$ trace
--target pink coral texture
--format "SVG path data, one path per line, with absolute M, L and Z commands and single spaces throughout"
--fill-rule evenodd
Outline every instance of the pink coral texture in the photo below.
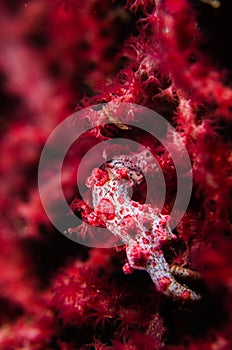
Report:
M 0 189 L 1 220 L 0 241 L 0 350 L 7 350 L 198 350 L 230 350 L 232 346 L 232 268 L 231 203 L 232 177 L 231 165 L 232 93 L 229 24 L 230 7 L 226 1 L 170 0 L 30 0 L 1 0 L 0 5 L 0 121 L 1 128 Z M 106 103 L 130 103 L 146 107 L 162 115 L 175 129 L 187 149 L 192 165 L 193 189 L 187 210 L 173 232 L 169 226 L 169 214 L 175 200 L 177 179 L 174 163 L 169 153 L 158 141 L 138 128 L 133 128 L 133 140 L 142 146 L 142 150 L 122 152 L 112 145 L 106 150 L 112 155 L 111 160 L 104 163 L 104 154 L 99 154 L 86 165 L 79 178 L 79 185 L 85 188 L 85 201 L 76 187 L 76 172 L 86 152 L 99 143 L 117 138 L 129 138 L 134 115 L 129 113 L 123 123 L 117 121 L 117 113 L 107 122 L 98 119 L 99 114 L 94 110 L 76 123 L 91 126 L 77 141 L 65 159 L 62 176 L 62 187 L 71 211 L 62 217 L 76 215 L 83 221 L 79 227 L 70 227 L 66 235 L 58 232 L 47 217 L 41 202 L 37 181 L 40 156 L 47 139 L 56 126 L 71 114 L 91 106 Z M 158 164 L 164 176 L 166 188 L 165 202 L 161 212 L 154 201 L 145 202 L 146 182 L 143 175 L 152 177 Z M 73 242 L 73 237 L 91 235 L 91 227 L 108 229 L 112 238 L 122 240 L 117 248 L 93 248 Z M 50 181 L 48 196 L 59 203 L 55 190 L 56 181 L 47 174 Z M 182 157 L 177 140 L 171 135 L 171 139 L 181 165 Z M 100 158 L 103 162 L 101 167 L 95 164 Z

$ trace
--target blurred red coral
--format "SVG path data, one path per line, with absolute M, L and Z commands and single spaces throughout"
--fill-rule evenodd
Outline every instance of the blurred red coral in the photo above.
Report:
M 231 349 L 232 312 L 231 205 L 231 121 L 232 111 L 231 66 L 221 67 L 206 44 L 207 40 L 199 23 L 198 9 L 206 16 L 207 11 L 225 12 L 223 3 L 218 10 L 208 9 L 206 4 L 194 6 L 197 1 L 177 0 L 149 1 L 145 0 L 112 1 L 108 0 L 24 1 L 5 0 L 0 3 L 0 65 L 1 147 L 0 172 L 1 176 L 0 291 L 0 348 L 4 350 L 19 349 L 145 350 L 150 349 Z M 125 259 L 125 251 L 117 252 L 110 249 L 91 249 L 80 246 L 64 237 L 53 228 L 43 210 L 37 187 L 37 169 L 41 150 L 49 134 L 57 124 L 76 109 L 107 101 L 130 102 L 146 106 L 163 115 L 176 129 L 182 137 L 191 157 L 194 181 L 192 198 L 187 212 L 175 231 L 180 240 L 171 248 L 167 247 L 167 259 L 180 265 L 187 265 L 201 272 L 202 281 L 188 281 L 202 293 L 203 299 L 195 304 L 183 304 L 167 300 L 156 292 L 149 278 L 141 270 L 125 276 L 122 270 Z M 100 127 L 88 133 L 80 141 L 80 154 L 69 158 L 71 165 L 66 168 L 64 188 L 70 202 L 76 196 L 74 171 L 84 152 L 97 142 L 111 138 L 123 131 L 123 125 L 103 131 Z M 136 138 L 158 155 L 159 161 L 166 176 L 169 202 L 165 206 L 171 206 L 175 184 L 173 165 L 169 155 L 146 135 L 137 133 Z

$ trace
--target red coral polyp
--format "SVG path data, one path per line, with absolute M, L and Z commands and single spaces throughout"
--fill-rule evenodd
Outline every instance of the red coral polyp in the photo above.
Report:
M 1 217 L 0 248 L 0 349 L 125 350 L 137 350 L 232 349 L 232 315 L 231 170 L 231 138 L 232 102 L 230 46 L 230 3 L 217 1 L 157 0 L 130 0 L 126 1 L 94 0 L 15 1 L 0 1 L 0 33 L 1 37 L 0 66 L 1 151 L 0 166 L 1 185 L 0 190 Z M 122 123 L 117 123 L 121 108 L 116 102 L 129 102 L 147 107 L 161 114 L 175 127 L 187 149 L 192 162 L 193 190 L 188 209 L 173 233 L 169 228 L 169 214 L 176 194 L 176 174 L 170 154 L 148 135 L 138 130 L 134 131 L 135 141 L 150 149 L 156 156 L 165 177 L 167 191 L 165 204 L 162 212 L 151 202 L 145 203 L 144 172 L 152 176 L 154 171 L 144 153 L 127 151 L 127 156 L 110 146 L 111 161 L 98 168 L 92 159 L 80 176 L 80 184 L 88 187 L 85 200 L 76 191 L 76 176 L 74 172 L 86 152 L 100 142 L 126 136 L 134 117 L 133 113 L 126 115 Z M 65 171 L 65 191 L 72 213 L 61 213 L 70 217 L 75 213 L 84 222 L 78 227 L 68 229 L 69 239 L 81 234 L 84 239 L 91 227 L 107 229 L 114 239 L 120 238 L 123 245 L 119 251 L 86 247 L 67 239 L 51 225 L 41 204 L 37 182 L 38 163 L 43 146 L 53 129 L 77 108 L 110 102 L 109 124 L 102 128 L 107 116 L 93 109 L 76 121 L 82 125 L 98 125 L 83 134 L 67 159 L 69 165 Z M 55 202 L 57 178 L 48 173 L 47 197 Z M 182 156 L 178 142 L 173 135 L 172 142 L 178 155 L 178 163 L 182 164 Z M 220 42 L 220 49 L 213 53 L 205 44 L 208 39 L 214 44 Z M 221 58 L 229 62 L 225 70 L 220 68 Z M 210 26 L 217 29 L 210 35 Z

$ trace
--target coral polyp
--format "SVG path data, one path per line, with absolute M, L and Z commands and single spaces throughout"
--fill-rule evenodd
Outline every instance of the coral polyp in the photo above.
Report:
M 232 349 L 232 252 L 231 220 L 232 166 L 231 145 L 232 111 L 231 2 L 224 0 L 51 0 L 1 0 L 0 5 L 0 144 L 1 148 L 0 167 L 0 350 L 61 350 L 223 350 Z M 81 228 L 70 228 L 70 235 L 89 235 L 87 223 L 96 229 L 109 230 L 110 237 L 121 240 L 122 247 L 112 248 L 87 247 L 72 241 L 56 230 L 46 215 L 41 202 L 37 182 L 38 163 L 44 144 L 55 127 L 68 116 L 89 106 L 110 103 L 124 102 L 143 106 L 162 115 L 175 129 L 188 151 L 192 166 L 193 188 L 188 208 L 175 230 L 170 231 L 172 218 L 170 214 L 176 193 L 176 174 L 170 155 L 147 134 L 136 129 L 133 140 L 150 150 L 157 158 L 164 177 L 167 191 L 163 210 L 149 199 L 144 201 L 144 175 L 151 176 L 156 172 L 156 165 L 142 152 L 119 153 L 103 165 L 103 158 L 98 155 L 86 165 L 77 185 L 76 170 L 85 154 L 97 143 L 127 135 L 133 115 L 120 122 L 116 114 L 108 115 L 107 121 L 98 119 L 99 115 L 93 108 L 86 118 L 74 120 L 75 124 L 90 125 L 89 130 L 75 144 L 65 160 L 62 176 L 62 186 L 67 204 L 83 223 Z M 44 172 L 49 184 L 46 188 L 49 205 L 60 207 L 60 199 L 57 195 L 57 169 L 56 158 L 61 149 L 51 149 L 55 159 L 51 166 L 54 172 Z M 73 214 L 71 209 L 61 213 L 58 217 L 59 223 L 68 217 L 72 225 Z M 179 164 L 182 164 L 182 154 L 173 138 Z M 78 191 L 82 185 L 85 190 L 85 201 Z M 95 129 L 90 127 L 96 120 L 100 123 Z M 110 123 L 105 129 L 99 125 L 106 122 Z

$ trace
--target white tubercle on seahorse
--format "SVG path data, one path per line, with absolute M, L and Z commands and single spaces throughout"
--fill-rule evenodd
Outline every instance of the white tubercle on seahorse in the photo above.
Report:
M 133 185 L 138 185 L 143 181 L 145 173 L 153 171 L 155 166 L 149 152 L 141 151 L 143 152 L 119 156 L 114 157 L 111 161 L 106 163 L 102 168 L 95 168 L 86 182 L 87 186 L 91 188 L 94 213 L 105 224 L 106 228 L 125 243 L 128 262 L 124 265 L 123 270 L 126 273 L 130 273 L 135 269 L 146 270 L 150 275 L 157 290 L 174 299 L 191 300 L 197 300 L 201 297 L 192 290 L 176 281 L 165 258 L 162 248 L 164 243 L 177 238 L 171 231 L 168 225 L 169 216 L 161 214 L 157 208 L 153 208 L 150 204 L 141 204 L 131 199 L 130 194 Z M 185 269 L 185 275 L 189 269 Z

